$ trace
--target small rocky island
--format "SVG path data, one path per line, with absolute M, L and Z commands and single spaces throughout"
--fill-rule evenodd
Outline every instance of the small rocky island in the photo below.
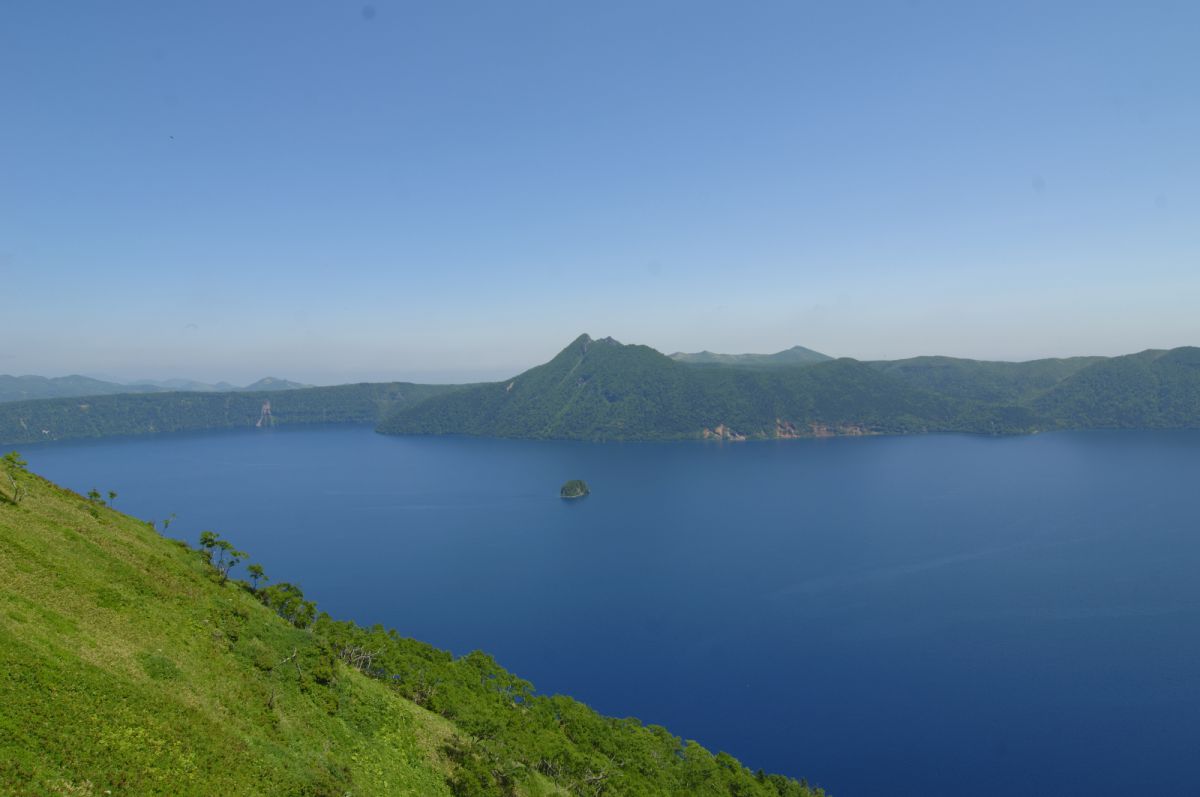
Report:
M 581 480 L 574 479 L 564 483 L 560 490 L 560 498 L 569 499 L 579 498 L 588 495 L 590 491 L 586 483 Z

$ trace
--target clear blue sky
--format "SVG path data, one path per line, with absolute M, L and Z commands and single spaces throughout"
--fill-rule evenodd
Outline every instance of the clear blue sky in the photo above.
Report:
M 932 353 L 1003 359 L 1120 352 L 1200 343 L 1200 4 L 1193 2 L 567 2 L 161 2 L 77 3 L 9 0 L 0 6 L 0 372 L 251 380 L 266 374 L 313 382 L 392 378 L 459 379 L 506 375 L 546 359 L 582 331 L 674 350 L 773 351 L 798 343 L 836 355 L 878 359 Z

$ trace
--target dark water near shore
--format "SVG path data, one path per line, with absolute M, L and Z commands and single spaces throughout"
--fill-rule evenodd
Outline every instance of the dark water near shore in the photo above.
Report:
M 217 529 L 278 579 L 296 581 L 333 616 L 387 625 L 460 654 L 479 647 L 544 692 L 569 693 L 607 714 L 635 716 L 765 769 L 809 778 L 843 797 L 855 795 L 1195 794 L 1200 733 L 1200 434 L 1188 432 L 1069 433 L 1005 439 L 938 436 L 734 444 L 599 444 L 378 436 L 367 429 L 342 427 L 62 444 L 25 449 L 31 468 L 78 491 L 117 489 L 117 508 L 147 519 L 178 514 L 171 532 L 194 541 L 201 529 Z M 593 495 L 570 503 L 556 497 L 567 478 L 586 478 Z

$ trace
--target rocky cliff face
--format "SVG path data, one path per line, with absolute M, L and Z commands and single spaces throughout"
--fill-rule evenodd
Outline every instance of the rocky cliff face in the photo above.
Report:
M 799 425 L 781 418 L 776 418 L 774 430 L 755 432 L 749 434 L 741 433 L 724 424 L 702 429 L 701 436 L 705 440 L 744 441 L 751 437 L 773 439 L 824 438 L 842 436 L 861 436 L 875 434 L 872 430 L 860 425 L 846 424 L 832 425 L 816 422 Z
M 710 439 L 732 441 L 743 441 L 747 439 L 746 435 L 737 432 L 723 424 L 710 428 L 704 428 L 702 431 L 702 436 L 705 440 Z

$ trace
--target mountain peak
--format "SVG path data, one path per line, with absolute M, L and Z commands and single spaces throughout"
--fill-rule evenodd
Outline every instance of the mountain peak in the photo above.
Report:
M 581 355 L 586 354 L 591 347 L 596 345 L 607 346 L 621 346 L 620 342 L 609 336 L 597 339 L 592 338 L 589 334 L 585 333 L 579 336 L 560 352 L 559 356 L 567 354 L 576 355 Z

